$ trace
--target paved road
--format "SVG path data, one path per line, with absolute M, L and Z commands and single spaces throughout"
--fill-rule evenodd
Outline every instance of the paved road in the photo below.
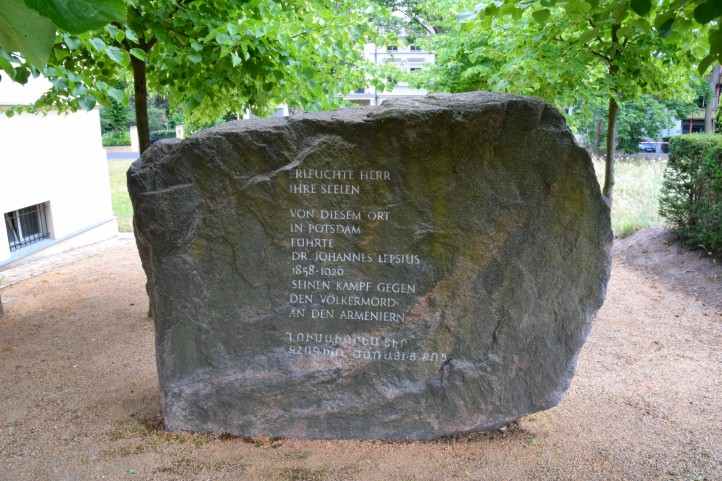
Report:
M 106 150 L 107 158 L 109 160 L 133 160 L 137 159 L 139 155 L 137 152 L 119 151 L 112 151 Z

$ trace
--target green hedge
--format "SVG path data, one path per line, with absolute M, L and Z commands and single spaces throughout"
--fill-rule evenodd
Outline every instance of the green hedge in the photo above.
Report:
M 663 183 L 660 201 L 660 214 L 667 219 L 678 234 L 690 246 L 703 249 L 715 255 L 722 255 L 722 135 L 691 134 L 672 138 L 670 142 L 670 156 Z
M 125 146 L 130 145 L 130 138 L 129 131 L 125 130 L 126 131 L 109 131 L 102 134 L 102 143 L 104 147 L 113 146 Z
M 175 138 L 176 134 L 175 129 L 170 129 L 166 130 L 158 130 L 149 132 L 150 142 L 154 142 L 161 139 L 171 138 Z

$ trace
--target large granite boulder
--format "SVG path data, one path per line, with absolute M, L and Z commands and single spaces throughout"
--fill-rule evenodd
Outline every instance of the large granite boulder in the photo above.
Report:
M 578 354 L 603 299 L 610 270 L 610 219 L 587 153 L 577 145 L 557 110 L 537 99 L 482 93 L 430 96 L 388 102 L 378 108 L 352 109 L 287 118 L 227 123 L 182 141 L 155 144 L 131 168 L 127 176 L 135 213 L 135 228 L 154 315 L 158 372 L 167 429 L 292 437 L 418 439 L 492 428 L 559 403 L 572 378 Z

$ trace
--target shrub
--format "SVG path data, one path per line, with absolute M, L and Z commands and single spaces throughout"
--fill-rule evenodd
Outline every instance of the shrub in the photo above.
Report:
M 660 214 L 666 218 L 684 242 L 691 246 L 702 248 L 715 255 L 722 255 L 722 135 L 691 134 L 672 138 L 670 144 L 670 156 L 663 183 L 660 204 Z
M 129 131 L 119 131 L 109 131 L 103 134 L 102 135 L 102 143 L 104 147 L 111 146 L 123 146 L 130 145 L 130 138 Z
M 157 141 L 157 140 L 169 138 L 175 138 L 176 134 L 175 129 L 169 129 L 167 130 L 157 130 L 149 132 L 150 142 L 152 143 Z
M 100 112 L 102 133 L 114 131 L 128 130 L 131 120 L 135 116 L 128 103 L 120 103 L 112 99 L 110 105 L 101 107 Z

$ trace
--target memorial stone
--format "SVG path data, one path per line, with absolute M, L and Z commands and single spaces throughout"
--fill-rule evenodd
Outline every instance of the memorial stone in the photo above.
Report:
M 135 213 L 135 227 L 155 322 L 157 365 L 167 429 L 302 438 L 426 439 L 456 433 L 492 429 L 530 413 L 556 406 L 567 388 L 594 315 L 603 302 L 610 269 L 611 221 L 588 154 L 578 146 L 559 112 L 539 99 L 471 92 L 389 101 L 384 106 L 224 124 L 185 139 L 154 144 L 129 170 L 128 180 Z

